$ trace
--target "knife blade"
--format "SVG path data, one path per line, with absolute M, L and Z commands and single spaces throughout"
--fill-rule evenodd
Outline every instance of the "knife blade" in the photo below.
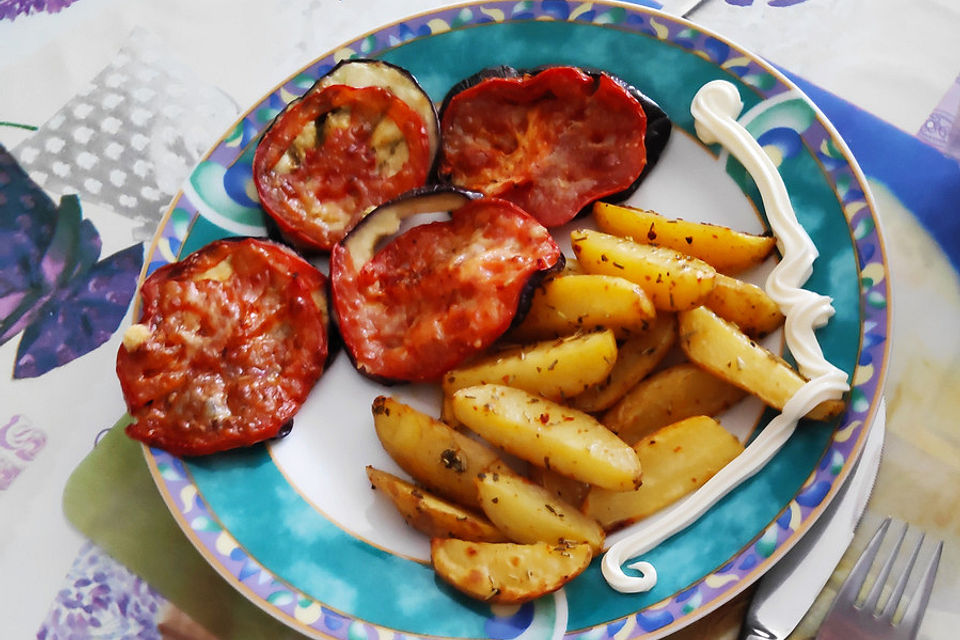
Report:
M 792 632 L 809 609 L 833 572 L 853 538 L 854 531 L 863 513 L 877 474 L 885 431 L 885 403 L 881 403 L 859 460 L 837 496 L 805 535 L 759 582 L 741 630 L 740 640 L 782 640 Z

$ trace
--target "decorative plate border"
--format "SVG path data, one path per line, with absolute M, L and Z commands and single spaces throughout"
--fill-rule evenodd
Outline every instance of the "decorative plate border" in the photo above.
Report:
M 678 629 L 723 604 L 759 577 L 810 527 L 840 486 L 860 452 L 880 400 L 889 352 L 889 282 L 882 240 L 866 180 L 849 151 L 825 116 L 814 107 L 818 120 L 801 135 L 806 145 L 815 152 L 839 198 L 854 239 L 860 277 L 861 347 L 852 382 L 849 409 L 820 462 L 797 495 L 756 539 L 729 562 L 677 594 L 624 618 L 568 634 L 571 639 L 656 638 Z M 799 91 L 783 74 L 723 38 L 693 24 L 644 7 L 605 2 L 576 2 L 545 0 L 541 2 L 483 2 L 461 5 L 423 14 L 390 25 L 355 40 L 321 58 L 281 85 L 244 115 L 201 164 L 221 167 L 225 185 L 241 185 L 245 176 L 226 177 L 239 156 L 249 151 L 259 131 L 291 100 L 303 93 L 316 79 L 343 58 L 374 55 L 412 39 L 485 23 L 533 20 L 562 20 L 607 26 L 645 34 L 697 54 L 737 77 L 765 100 L 788 91 Z M 151 450 L 145 455 L 159 489 L 187 535 L 215 568 L 263 609 L 304 632 L 335 638 L 370 637 L 408 639 L 416 636 L 372 625 L 330 610 L 274 576 L 247 554 L 219 524 L 197 492 L 182 461 L 158 450 Z M 148 252 L 145 274 L 179 257 L 193 226 L 214 207 L 199 196 L 197 189 L 188 187 L 173 203 Z M 235 207 L 225 216 L 216 212 L 218 225 L 238 233 L 249 233 L 252 210 L 257 211 L 251 200 L 251 208 Z

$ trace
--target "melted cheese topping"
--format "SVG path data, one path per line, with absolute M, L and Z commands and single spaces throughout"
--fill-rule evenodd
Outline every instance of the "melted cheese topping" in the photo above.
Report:
M 149 326 L 142 324 L 132 324 L 124 333 L 122 339 L 122 343 L 125 349 L 129 352 L 134 351 L 149 340 L 152 332 Z

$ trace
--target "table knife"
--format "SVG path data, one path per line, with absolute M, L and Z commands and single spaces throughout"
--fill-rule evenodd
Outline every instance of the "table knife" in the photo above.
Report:
M 859 460 L 837 496 L 805 535 L 763 578 L 756 589 L 740 635 L 740 640 L 782 640 L 792 632 L 809 609 L 833 572 L 853 538 L 854 531 L 861 517 L 872 489 L 879 465 L 885 428 L 884 407 L 882 402 Z

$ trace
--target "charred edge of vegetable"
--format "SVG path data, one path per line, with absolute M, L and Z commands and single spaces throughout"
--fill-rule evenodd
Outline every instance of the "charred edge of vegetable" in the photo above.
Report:
M 604 70 L 588 67 L 576 67 L 597 81 L 604 74 L 623 88 L 641 103 L 647 119 L 645 135 L 646 163 L 638 178 L 625 189 L 598 199 L 607 202 L 621 202 L 634 193 L 648 173 L 658 161 L 669 139 L 672 129 L 672 122 L 660 106 L 637 88 L 616 75 Z M 456 83 L 445 95 L 438 113 L 441 123 L 444 114 L 451 100 L 458 94 L 489 79 L 496 78 L 519 78 L 527 75 L 532 76 L 553 68 L 572 66 L 570 65 L 545 65 L 524 69 L 519 69 L 506 65 L 484 69 Z M 438 172 L 443 149 L 438 154 L 429 178 L 431 182 L 443 183 L 447 181 Z M 592 202 L 580 210 L 576 217 L 580 217 L 589 213 L 592 209 Z
M 450 102 L 456 95 L 481 83 L 489 79 L 502 78 L 518 78 L 523 76 L 528 73 L 508 65 L 502 65 L 498 66 L 485 68 L 474 74 L 463 79 L 456 83 L 448 90 L 443 99 L 440 107 L 438 111 L 438 115 L 441 119 Z
M 646 115 L 647 121 L 644 142 L 646 150 L 646 164 L 637 179 L 628 187 L 622 191 L 598 199 L 607 202 L 620 202 L 626 199 L 635 192 L 652 169 L 658 162 L 669 140 L 672 130 L 672 123 L 669 117 L 657 103 L 643 93 L 639 89 L 620 78 L 608 72 L 586 69 L 584 71 L 593 77 L 599 78 L 600 74 L 604 74 L 623 87 L 636 99 L 640 102 Z M 588 205 L 577 215 L 581 215 L 592 210 L 592 206 Z
M 530 277 L 520 293 L 516 312 L 507 331 L 515 328 L 521 324 L 529 312 L 533 298 L 537 290 L 548 276 L 561 272 L 565 268 L 566 259 L 565 255 L 561 252 L 557 261 L 555 264 L 547 268 L 536 272 Z
M 284 438 L 289 435 L 292 431 L 294 424 L 294 418 L 291 418 L 281 425 L 277 433 L 273 436 L 272 440 L 280 440 Z

